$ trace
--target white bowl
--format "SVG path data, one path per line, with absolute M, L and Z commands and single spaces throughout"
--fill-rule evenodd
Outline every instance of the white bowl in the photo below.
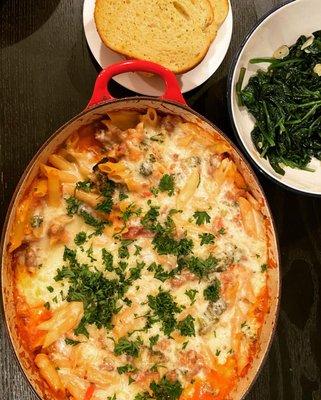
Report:
M 236 86 L 242 66 L 247 69 L 243 83 L 244 88 L 250 77 L 255 74 L 258 69 L 264 69 L 269 64 L 249 64 L 250 59 L 260 57 L 271 57 L 275 50 L 285 44 L 289 46 L 295 43 L 300 35 L 310 36 L 314 31 L 321 30 L 321 0 L 297 0 L 276 8 L 260 20 L 247 36 L 241 46 L 231 67 L 229 78 L 229 84 L 228 99 L 230 116 L 236 133 L 241 145 L 261 172 L 281 184 L 293 190 L 308 194 L 321 196 L 321 161 L 313 158 L 309 166 L 314 172 L 284 167 L 285 172 L 284 176 L 277 174 L 266 159 L 262 158 L 255 148 L 251 138 L 251 132 L 254 126 L 254 119 L 245 107 L 240 107 L 237 102 Z

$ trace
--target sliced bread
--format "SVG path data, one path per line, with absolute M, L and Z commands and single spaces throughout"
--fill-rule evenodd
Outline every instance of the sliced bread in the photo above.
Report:
M 96 0 L 95 13 L 95 21 L 98 33 L 106 46 L 119 53 L 131 58 L 149 60 L 161 64 L 176 73 L 183 73 L 195 67 L 204 57 L 212 40 L 208 32 L 209 27 L 214 23 L 214 16 L 212 7 L 209 0 L 156 0 L 152 1 L 140 0 Z

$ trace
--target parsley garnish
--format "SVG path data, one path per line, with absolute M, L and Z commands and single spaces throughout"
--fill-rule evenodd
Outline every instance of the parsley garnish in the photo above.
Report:
M 194 323 L 195 319 L 190 315 L 188 315 L 185 319 L 179 322 L 178 321 L 177 328 L 182 336 L 195 336 L 195 328 Z
M 96 210 L 109 214 L 111 212 L 113 205 L 113 196 L 115 189 L 115 183 L 108 179 L 104 182 L 104 185 L 101 189 L 101 193 L 104 198 L 104 200 L 96 206 Z
M 146 214 L 145 214 L 141 220 L 141 224 L 147 229 L 155 231 L 154 230 L 156 229 L 156 225 L 157 219 L 159 215 L 159 208 L 161 207 L 155 206 L 150 206 L 150 208 Z
M 68 345 L 74 346 L 82 342 L 68 338 L 65 338 L 65 343 Z
M 210 223 L 211 218 L 209 214 L 205 211 L 195 211 L 193 215 L 194 219 L 196 220 L 196 224 L 199 225 L 201 225 L 205 223 Z
M 263 263 L 265 264 L 263 264 L 260 266 L 261 270 L 262 273 L 266 272 L 268 267 L 267 268 L 267 264 Z
M 127 199 L 129 196 L 123 192 L 121 190 L 119 193 L 119 201 L 121 201 Z
M 70 216 L 71 216 L 77 213 L 81 204 L 81 203 L 79 200 L 72 196 L 70 196 L 70 197 L 66 199 L 67 207 L 67 215 Z
M 93 245 L 91 244 L 89 248 L 88 248 L 86 252 L 87 256 L 90 260 L 92 262 L 96 261 L 98 260 L 94 258 L 93 255 Z
M 192 256 L 191 257 L 187 259 L 183 259 L 179 260 L 179 264 L 183 267 L 186 267 L 200 279 L 201 279 L 208 276 L 211 272 L 215 271 L 215 269 L 218 263 L 218 261 L 215 257 L 210 254 L 207 259 L 202 259 L 198 257 Z
M 164 232 L 161 232 L 156 234 L 152 241 L 154 248 L 160 255 L 164 255 L 171 254 L 178 256 L 185 256 L 189 254 L 192 250 L 193 246 L 193 242 L 191 239 L 183 238 L 179 240 L 174 239 L 173 236 Z
M 211 302 L 217 302 L 220 297 L 220 291 L 221 285 L 220 281 L 216 278 L 215 278 L 214 282 L 209 286 L 205 289 L 204 288 L 203 294 L 205 299 Z
M 118 342 L 114 347 L 114 351 L 115 355 L 119 356 L 123 354 L 125 354 L 133 357 L 137 357 L 139 352 L 139 348 L 142 343 L 141 339 L 139 338 L 135 341 L 131 341 L 126 338 L 127 337 L 121 337 Z
M 196 295 L 198 292 L 198 290 L 194 289 L 190 289 L 185 291 L 185 295 L 188 296 L 191 301 L 191 305 L 193 305 L 195 303 L 196 299 Z
M 128 247 L 134 240 L 129 239 L 125 239 L 121 241 L 121 244 L 118 250 L 118 254 L 120 258 L 129 258 L 129 252 Z
M 81 190 L 86 192 L 90 192 L 90 191 L 93 187 L 93 182 L 92 182 L 88 179 L 86 180 L 77 182 L 76 185 L 76 190 Z
M 126 364 L 126 365 L 118 367 L 117 368 L 118 373 L 121 374 L 127 373 L 130 372 L 135 372 L 137 370 L 134 366 L 130 364 Z
M 84 244 L 85 243 L 87 239 L 87 235 L 86 232 L 82 231 L 78 233 L 77 233 L 74 239 L 74 243 L 79 246 Z
M 181 383 L 178 381 L 173 381 L 175 382 L 170 381 L 165 377 L 164 376 L 158 384 L 154 381 L 151 383 L 150 388 L 153 392 L 153 395 L 156 400 L 175 400 L 179 399 L 182 392 L 183 391 Z
M 54 290 L 55 289 L 51 286 L 48 286 L 47 289 L 51 294 Z
M 137 208 L 135 204 L 133 203 L 131 203 L 125 210 L 122 214 L 122 218 L 126 223 L 130 218 L 131 216 L 135 215 L 139 216 L 141 213 L 141 208 Z
M 226 231 L 224 227 L 222 227 L 218 230 L 218 234 L 222 235 L 226 234 Z
M 78 326 L 75 330 L 75 335 L 83 334 L 88 337 L 88 332 L 86 328 L 86 324 L 94 324 L 99 328 L 104 327 L 110 330 L 112 316 L 117 310 L 116 303 L 119 296 L 122 295 L 124 283 L 117 280 L 110 280 L 104 277 L 102 272 L 90 270 L 88 264 L 80 264 L 77 260 L 76 251 L 65 247 L 63 259 L 68 264 L 57 270 L 57 274 L 54 279 L 58 282 L 66 278 L 70 285 L 66 299 L 68 302 L 75 301 L 82 301 L 84 305 L 84 315 Z
M 174 179 L 173 175 L 164 174 L 159 183 L 158 187 L 161 192 L 168 192 L 168 195 L 171 196 L 174 194 Z
M 108 197 L 97 205 L 95 209 L 98 211 L 105 212 L 103 213 L 109 214 L 111 211 L 113 206 L 113 202 L 112 197 Z
M 135 244 L 136 245 L 134 245 L 136 249 L 134 253 L 135 257 L 137 255 L 140 255 L 142 249 L 143 248 L 139 246 Z
M 86 224 L 95 228 L 95 235 L 101 235 L 103 230 L 106 223 L 106 222 L 101 220 L 101 219 L 96 218 L 92 215 L 83 209 L 79 211 L 79 215 L 84 219 L 84 221 Z
M 154 262 L 147 268 L 148 270 L 149 271 L 154 272 L 154 278 L 164 282 L 168 279 L 173 277 L 174 273 L 174 270 L 173 270 L 169 272 L 165 271 L 163 267 L 159 264 L 157 264 Z
M 151 349 L 158 341 L 160 336 L 159 335 L 158 333 L 157 335 L 151 336 L 149 339 Z
M 148 317 L 147 325 L 148 325 L 158 321 L 162 323 L 162 329 L 165 335 L 170 336 L 176 326 L 175 314 L 181 311 L 181 307 L 174 301 L 172 296 L 169 291 L 160 291 L 156 296 L 148 295 L 148 304 L 152 311 L 153 311 L 153 315 Z
M 201 246 L 205 244 L 210 244 L 214 242 L 214 240 L 215 236 L 213 234 L 209 233 L 202 233 L 204 234 L 199 234 L 199 238 L 201 239 Z
M 45 304 L 44 302 L 44 307 L 49 310 L 50 308 L 50 304 L 51 303 L 47 302 Z
M 114 268 L 113 265 L 113 257 L 112 253 L 108 252 L 104 247 L 102 250 L 102 258 L 104 266 L 107 271 L 112 272 Z

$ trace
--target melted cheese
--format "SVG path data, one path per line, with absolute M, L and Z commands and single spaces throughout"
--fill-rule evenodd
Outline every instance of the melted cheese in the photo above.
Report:
M 187 147 L 179 144 L 186 134 L 182 122 L 175 121 L 174 132 L 167 132 L 162 123 L 155 127 L 146 126 L 143 140 L 131 140 L 139 155 L 135 159 L 126 153 L 120 156 L 137 185 L 141 185 L 141 191 L 128 192 L 127 205 L 134 204 L 142 209 L 140 215 L 133 215 L 123 224 L 126 229 L 141 227 L 141 218 L 150 208 L 149 200 L 152 206 L 159 207 L 158 221 L 163 225 L 170 210 L 177 208 L 177 198 L 195 171 L 199 174 L 199 182 L 184 207 L 172 216 L 178 238 L 187 237 L 194 242 L 192 256 L 206 259 L 210 254 L 219 260 L 219 268 L 201 280 L 192 274 L 182 275 L 161 282 L 147 268 L 151 263 L 161 264 L 167 272 L 177 267 L 177 257 L 173 255 L 160 255 L 152 244 L 152 237 L 140 235 L 128 247 L 129 259 L 121 259 L 118 253 L 120 242 L 116 235 L 111 235 L 108 227 L 98 236 L 93 235 L 94 230 L 80 215 L 73 215 L 68 222 L 59 223 L 64 239 L 53 242 L 50 231 L 66 214 L 66 203 L 62 197 L 60 207 L 49 207 L 45 200 L 35 209 L 34 214 L 41 214 L 43 233 L 37 240 L 30 241 L 29 247 L 37 257 L 32 273 L 28 270 L 17 267 L 17 289 L 27 306 L 32 307 L 47 304 L 53 312 L 65 304 L 70 285 L 67 279 L 56 281 L 55 276 L 65 263 L 63 257 L 65 246 L 76 251 L 78 263 L 88 265 L 91 271 L 100 271 L 106 279 L 117 279 L 117 273 L 106 271 L 102 257 L 102 249 L 107 249 L 113 256 L 115 266 L 121 261 L 128 262 L 127 271 L 139 262 L 146 263 L 139 278 L 127 289 L 125 296 L 133 303 L 126 305 L 120 300 L 121 309 L 114 317 L 115 328 L 88 326 L 89 337 L 75 335 L 73 331 L 65 332 L 50 349 L 52 362 L 58 368 L 58 374 L 67 389 L 73 381 L 79 388 L 79 399 L 90 383 L 95 382 L 96 388 L 92 400 L 104 400 L 115 395 L 117 399 L 134 399 L 135 395 L 149 389 L 143 383 L 155 364 L 160 364 L 158 378 L 174 370 L 183 387 L 187 386 L 197 377 L 205 381 L 208 369 L 219 371 L 231 357 L 238 361 L 239 338 L 250 344 L 260 333 L 260 324 L 250 313 L 266 287 L 266 273 L 262 272 L 262 265 L 267 263 L 267 241 L 264 232 L 256 237 L 249 236 L 242 221 L 238 199 L 238 190 L 232 178 L 217 184 L 215 175 L 222 161 L 222 155 L 212 155 L 210 139 L 192 140 Z M 148 305 L 148 295 L 156 296 L 160 289 L 169 292 L 181 309 L 175 316 L 178 322 L 190 314 L 194 319 L 195 336 L 183 337 L 177 334 L 170 338 L 163 333 L 161 321 L 153 323 L 148 329 L 142 330 L 146 322 L 146 315 L 151 311 Z M 137 359 L 114 355 L 114 344 L 119 338 L 129 334 L 131 340 L 141 340 L 141 349 Z M 141 194 L 158 186 L 160 179 L 165 173 L 174 175 L 174 196 L 160 190 L 156 196 Z M 220 302 L 214 305 L 205 299 L 203 292 L 217 278 L 221 285 Z M 82 153 L 74 150 L 79 162 L 91 171 L 98 159 L 90 147 Z M 128 374 L 119 374 L 116 368 L 132 362 L 136 371 L 130 374 L 134 381 L 129 385 Z M 147 176 L 140 174 L 141 164 L 153 154 L 154 160 L 151 164 L 153 172 Z M 197 225 L 193 214 L 197 211 L 206 211 L 211 223 Z M 200 245 L 201 233 L 211 233 L 215 236 L 214 243 Z M 75 244 L 74 239 L 79 232 L 85 232 L 88 240 L 80 247 Z M 159 334 L 155 355 L 149 348 L 149 338 Z M 189 290 L 197 290 L 194 304 L 185 292 Z M 65 337 L 82 342 L 74 346 L 66 345 Z M 89 212 L 100 217 L 92 207 L 85 207 Z M 161 134 L 161 142 L 150 139 Z M 118 197 L 114 195 L 114 208 L 118 206 Z M 251 359 L 248 344 L 245 357 Z M 141 248 L 140 254 L 135 254 L 136 246 Z

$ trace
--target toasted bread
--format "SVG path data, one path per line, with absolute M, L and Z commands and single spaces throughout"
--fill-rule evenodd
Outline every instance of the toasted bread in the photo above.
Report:
M 222 25 L 226 18 L 228 14 L 229 8 L 229 4 L 228 0 L 209 0 L 211 4 L 214 14 L 214 19 L 219 28 Z
M 95 13 L 95 21 L 98 33 L 106 46 L 127 57 L 152 61 L 160 64 L 176 73 L 183 73 L 195 67 L 205 56 L 212 40 L 207 29 L 214 23 L 214 13 L 209 0 L 156 0 L 152 1 L 138 0 L 96 0 Z

